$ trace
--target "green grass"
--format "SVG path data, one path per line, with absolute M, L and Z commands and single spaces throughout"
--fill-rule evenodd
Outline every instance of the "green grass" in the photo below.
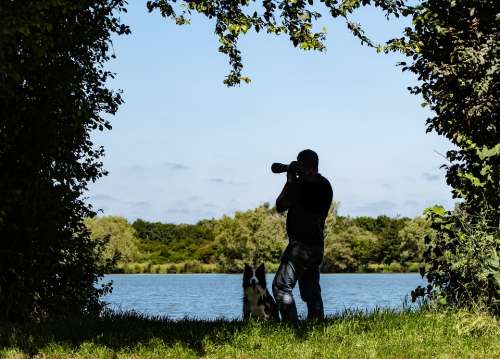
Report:
M 141 273 L 156 274 L 179 273 L 225 273 L 219 265 L 214 263 L 204 263 L 194 260 L 189 261 L 172 263 L 153 263 L 152 261 L 124 263 L 118 263 L 113 273 L 136 274 Z M 418 272 L 419 267 L 419 263 L 406 263 L 404 266 L 395 262 L 390 264 L 370 264 L 365 267 L 360 267 L 358 273 L 401 273 Z M 275 263 L 265 262 L 267 272 L 272 273 L 278 269 L 279 263 Z M 236 271 L 241 273 L 241 270 Z
M 174 322 L 165 318 L 149 318 L 132 314 L 108 314 L 100 318 L 58 321 L 31 325 L 0 325 L 0 357 L 9 359 L 34 358 L 136 358 L 299 358 L 500 358 L 500 332 L 498 319 L 484 314 L 475 314 L 467 312 L 404 312 L 378 311 L 373 313 L 347 312 L 330 318 L 322 323 L 303 323 L 299 329 L 295 330 L 282 324 L 217 320 L 213 321 L 182 320 Z
M 115 273 L 135 274 L 140 273 L 156 274 L 177 273 L 219 273 L 221 271 L 218 265 L 214 264 L 201 263 L 197 261 L 192 261 L 188 262 L 155 264 L 148 262 L 119 263 L 116 268 Z

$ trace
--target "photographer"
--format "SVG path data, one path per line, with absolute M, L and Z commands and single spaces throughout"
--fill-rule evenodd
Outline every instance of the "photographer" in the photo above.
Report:
M 324 225 L 332 200 L 332 189 L 328 180 L 318 173 L 318 156 L 314 151 L 307 149 L 298 153 L 297 160 L 288 165 L 274 164 L 272 168 L 273 172 L 280 172 L 287 171 L 287 181 L 276 201 L 276 209 L 280 214 L 288 209 L 286 227 L 289 243 L 282 256 L 280 265 L 273 281 L 273 293 L 281 314 L 282 320 L 297 325 L 298 321 L 297 311 L 292 292 L 298 280 L 302 300 L 307 303 L 308 313 L 308 319 L 324 319 L 323 303 L 321 295 L 319 267 L 323 259 L 324 245 Z

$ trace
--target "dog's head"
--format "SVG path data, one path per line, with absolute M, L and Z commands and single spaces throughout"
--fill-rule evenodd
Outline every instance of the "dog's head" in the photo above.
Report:
M 245 267 L 243 277 L 243 288 L 246 290 L 250 288 L 254 290 L 254 292 L 259 293 L 266 290 L 265 267 L 263 263 L 254 270 L 252 267 L 245 263 Z

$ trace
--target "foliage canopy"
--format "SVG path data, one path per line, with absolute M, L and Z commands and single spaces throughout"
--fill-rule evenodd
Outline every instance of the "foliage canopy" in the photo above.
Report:
M 441 206 L 429 209 L 428 214 L 437 232 L 437 237 L 427 239 L 427 247 L 423 258 L 426 264 L 422 269 L 422 274 L 427 276 L 431 284 L 426 291 L 417 291 L 417 294 L 427 294 L 448 305 L 469 307 L 481 303 L 498 312 L 500 300 L 500 135 L 499 127 L 500 69 L 500 5 L 498 1 L 488 0 L 459 1 L 455 0 L 427 0 L 418 5 L 412 12 L 414 27 L 405 29 L 405 36 L 390 43 L 389 48 L 401 50 L 413 61 L 401 65 L 417 75 L 421 83 L 410 89 L 412 93 L 421 95 L 434 114 L 427 121 L 427 131 L 434 131 L 450 140 L 457 147 L 447 152 L 447 182 L 452 188 L 453 196 L 461 201 L 455 211 L 447 212 Z
M 104 149 L 95 147 L 90 139 L 90 130 L 112 128 L 103 114 L 114 114 L 122 101 L 119 95 L 106 88 L 106 81 L 113 75 L 102 67 L 110 57 L 111 34 L 127 34 L 129 30 L 115 15 L 124 9 L 125 0 L 38 0 L 30 1 L 12 0 L 0 2 L 0 154 L 0 306 L 0 320 L 41 319 L 51 315 L 68 315 L 100 310 L 99 297 L 109 288 L 93 286 L 106 269 L 98 264 L 99 242 L 90 240 L 88 231 L 83 224 L 83 218 L 94 213 L 82 200 L 88 181 L 95 181 L 105 173 L 99 160 Z
M 139 245 L 134 228 L 130 226 L 125 218 L 115 216 L 97 217 L 91 218 L 86 218 L 84 222 L 91 234 L 91 239 L 95 241 L 102 241 L 106 243 L 103 251 L 101 255 L 103 261 L 110 261 L 116 258 L 125 263 L 132 262 L 138 259 L 139 252 L 138 245 Z
M 304 50 L 312 50 L 323 51 L 325 47 L 324 42 L 326 35 L 326 30 L 316 31 L 313 23 L 322 16 L 317 10 L 313 0 L 242 0 L 238 1 L 230 0 L 183 0 L 178 2 L 174 0 L 153 0 L 147 2 L 147 8 L 151 11 L 158 10 L 163 17 L 172 18 L 179 26 L 190 23 L 189 16 L 194 12 L 201 14 L 209 19 L 215 19 L 214 30 L 219 39 L 220 46 L 218 51 L 228 56 L 231 69 L 223 82 L 229 86 L 239 85 L 241 81 L 250 82 L 250 78 L 241 75 L 243 67 L 241 53 L 238 47 L 238 41 L 241 36 L 252 30 L 258 32 L 263 31 L 275 35 L 287 35 L 294 46 Z M 351 14 L 360 7 L 372 5 L 383 10 L 387 18 L 392 15 L 398 17 L 402 14 L 407 14 L 409 9 L 405 4 L 405 0 L 322 0 L 315 3 L 322 3 L 332 17 L 342 19 L 352 34 L 360 39 L 361 43 L 374 47 L 376 46 L 364 32 L 360 25 L 351 20 Z
M 122 255 L 114 271 L 127 273 L 214 272 L 241 273 L 246 262 L 255 266 L 264 263 L 270 272 L 276 270 L 282 253 L 287 243 L 285 227 L 285 216 L 277 213 L 275 209 L 265 204 L 254 209 L 236 212 L 234 216 L 227 216 L 217 219 L 203 220 L 195 224 L 176 224 L 144 221 L 139 219 L 129 224 L 125 218 L 117 217 L 99 217 L 85 221 L 92 233 L 92 238 L 107 237 L 112 239 L 106 244 L 105 253 Z M 419 268 L 417 262 L 422 256 L 425 235 L 432 232 L 427 221 L 422 218 L 391 218 L 386 216 L 353 218 L 338 216 L 333 209 L 327 217 L 325 243 L 325 257 L 322 267 L 322 272 L 415 271 Z M 130 261 L 130 243 L 136 244 L 135 259 Z M 130 239 L 129 234 L 133 234 L 138 238 Z M 400 250 L 404 242 L 404 251 Z

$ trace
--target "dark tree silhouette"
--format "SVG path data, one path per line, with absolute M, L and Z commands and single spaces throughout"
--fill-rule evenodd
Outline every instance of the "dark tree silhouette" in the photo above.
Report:
M 95 147 L 90 139 L 90 131 L 109 129 L 110 125 L 103 115 L 114 114 L 122 101 L 119 94 L 106 88 L 106 81 L 113 75 L 102 67 L 110 57 L 111 34 L 125 34 L 130 31 L 115 15 L 124 9 L 125 0 L 37 0 L 31 1 L 11 0 L 0 2 L 0 161 L 0 309 L 0 320 L 17 320 L 40 319 L 51 315 L 93 312 L 100 309 L 99 297 L 108 287 L 95 288 L 95 284 L 105 269 L 96 262 L 99 251 L 99 243 L 90 241 L 88 232 L 82 222 L 83 218 L 93 214 L 92 209 L 83 202 L 82 195 L 89 181 L 94 181 L 105 174 L 99 161 L 104 149 Z
M 433 238 L 428 237 L 423 258 L 426 264 L 421 271 L 432 284 L 425 289 L 419 288 L 413 295 L 428 295 L 449 306 L 474 307 L 483 304 L 500 314 L 500 129 L 499 125 L 500 95 L 500 2 L 493 0 L 428 0 L 422 2 L 412 12 L 414 27 L 405 29 L 405 37 L 391 42 L 389 48 L 401 50 L 411 59 L 402 66 L 417 75 L 421 83 L 411 89 L 411 93 L 420 94 L 432 111 L 432 117 L 427 119 L 427 129 L 449 139 L 456 147 L 447 152 L 446 178 L 454 197 L 460 199 L 460 204 L 455 211 L 445 211 L 441 206 L 428 209 L 428 214 L 438 235 Z

